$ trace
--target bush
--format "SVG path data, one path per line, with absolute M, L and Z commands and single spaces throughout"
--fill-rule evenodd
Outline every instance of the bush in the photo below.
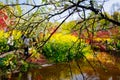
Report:
M 77 37 L 70 35 L 65 35 L 58 33 L 59 34 L 54 34 L 51 38 L 46 44 L 47 45 L 44 45 L 43 49 L 43 53 L 46 57 L 46 58 L 55 62 L 61 62 L 76 59 L 74 58 L 78 58 L 78 59 L 84 56 L 84 54 L 90 51 L 90 47 L 82 40 L 78 40 Z
M 5 32 L 1 30 L 0 33 L 0 53 L 9 51 L 10 49 L 10 51 L 14 49 L 15 48 L 16 48 L 20 47 L 22 43 L 21 36 L 22 35 L 20 31 L 14 30 L 11 32 L 12 31 L 6 32 Z M 13 37 L 13 40 L 10 42 L 13 42 L 13 44 L 11 47 L 8 43 L 8 41 L 11 36 Z M 12 34 L 12 35 L 9 34 L 13 33 Z
M 14 54 L 7 54 L 9 55 L 4 56 L 6 57 L 0 58 L 0 70 L 1 68 L 3 72 L 10 71 L 15 69 L 17 64 L 16 57 Z
M 8 37 L 6 33 L 4 31 L 0 31 L 0 53 L 3 52 L 8 51 L 9 50 L 9 46 L 7 44 L 7 37 Z
M 120 40 L 118 40 L 116 44 L 117 51 L 118 50 L 120 50 Z

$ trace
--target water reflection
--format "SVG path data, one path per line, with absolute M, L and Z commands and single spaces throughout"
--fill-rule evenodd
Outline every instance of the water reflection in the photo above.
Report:
M 78 61 L 78 65 L 75 61 L 71 62 L 69 63 L 71 64 L 66 63 L 56 64 L 48 66 L 44 66 L 43 68 L 39 69 L 33 68 L 35 69 L 30 69 L 28 72 L 24 73 L 17 73 L 12 75 L 11 79 L 8 80 L 120 80 L 120 64 L 117 58 L 117 60 L 116 60 L 112 58 L 107 58 L 107 62 L 105 58 L 109 56 L 101 55 L 103 62 L 106 62 L 101 64 L 99 62 L 95 61 L 89 61 L 91 62 L 91 66 L 87 61 Z M 115 61 L 113 63 L 112 59 Z M 94 68 L 94 69 L 92 68 L 93 66 Z M 108 60 L 109 59 L 109 62 Z
M 21 73 L 13 74 L 11 79 L 9 80 L 120 80 L 120 70 L 114 70 L 114 69 L 111 71 L 107 70 L 107 72 L 103 69 L 97 66 L 96 67 L 94 66 L 97 71 L 98 72 L 94 72 L 94 71 L 91 67 L 90 65 L 86 64 L 81 64 L 80 66 L 82 70 L 82 75 L 79 69 L 75 64 L 76 63 L 71 63 L 71 71 L 68 64 L 56 64 L 52 66 L 44 67 L 41 69 L 32 69 L 25 73 Z

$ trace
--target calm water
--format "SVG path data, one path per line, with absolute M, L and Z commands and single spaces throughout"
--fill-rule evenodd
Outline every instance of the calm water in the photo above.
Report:
M 51 66 L 47 66 L 40 69 L 30 69 L 28 72 L 24 73 L 21 72 L 13 74 L 9 80 L 120 80 L 120 64 L 118 60 L 120 60 L 114 57 L 106 58 L 105 57 L 111 56 L 109 55 L 104 55 L 103 57 L 103 54 L 101 58 L 99 55 L 99 59 L 100 57 L 102 61 L 103 60 L 103 62 L 100 61 L 100 62 L 95 60 L 91 60 L 90 62 L 91 64 L 86 60 L 82 61 L 78 61 L 78 63 L 74 61 L 69 63 L 67 63 L 55 64 Z M 106 59 L 106 62 L 104 62 L 105 61 Z

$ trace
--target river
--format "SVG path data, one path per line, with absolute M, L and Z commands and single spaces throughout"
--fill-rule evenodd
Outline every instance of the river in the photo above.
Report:
M 8 79 L 11 80 L 120 80 L 120 67 L 119 58 L 116 58 L 116 57 L 109 54 L 103 53 L 102 53 L 98 55 L 98 59 L 89 59 L 89 61 L 85 60 L 80 60 L 68 62 L 55 64 L 47 66 L 45 66 L 39 69 L 38 68 L 34 68 L 30 69 L 26 72 L 23 73 L 23 72 L 16 73 L 11 75 L 12 76 Z

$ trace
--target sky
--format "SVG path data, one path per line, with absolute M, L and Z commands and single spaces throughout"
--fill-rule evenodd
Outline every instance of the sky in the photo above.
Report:
M 104 6 L 104 10 L 109 13 L 110 13 L 110 14 L 114 11 L 118 11 L 118 7 L 120 12 L 120 0 L 107 0 L 107 2 L 105 2 Z M 71 15 L 70 20 L 74 20 L 78 18 L 78 16 L 76 14 L 72 16 Z M 19 0 L 21 4 L 22 3 L 26 3 L 26 1 L 34 1 L 32 0 Z M 40 4 L 41 2 L 41 0 L 34 0 L 36 4 Z M 5 2 L 6 0 L 0 0 L 1 2 Z M 15 0 L 7 0 L 9 1 L 17 1 Z M 114 8 L 114 10 L 113 9 L 113 5 L 115 5 Z
M 117 4 L 119 7 L 120 9 L 120 0 L 110 0 L 104 4 L 104 7 L 105 11 L 111 13 L 112 6 L 115 4 Z M 120 11 L 120 10 L 119 9 L 119 11 Z
M 120 12 L 120 0 L 108 0 L 107 2 L 105 2 L 105 4 L 104 4 L 104 10 L 105 10 L 105 12 L 108 12 L 109 14 L 112 14 L 114 11 L 118 11 L 118 10 L 117 10 L 119 5 L 119 12 Z M 76 14 L 72 16 L 69 18 L 70 20 L 75 20 L 78 19 L 78 15 Z M 116 5 L 117 4 L 118 6 L 115 7 L 115 10 L 113 10 L 113 5 Z M 116 8 L 117 7 L 117 9 Z
M 107 3 L 106 1 L 104 5 L 105 11 L 110 12 L 112 11 L 110 11 L 111 9 L 113 4 L 118 4 L 120 8 L 120 0 L 107 0 Z M 22 3 L 25 3 L 27 1 L 34 1 L 32 0 L 19 0 L 21 4 Z M 36 4 L 40 4 L 41 0 L 34 0 Z M 1 2 L 5 2 L 6 0 L 0 0 Z M 9 1 L 17 1 L 15 0 L 7 0 Z

